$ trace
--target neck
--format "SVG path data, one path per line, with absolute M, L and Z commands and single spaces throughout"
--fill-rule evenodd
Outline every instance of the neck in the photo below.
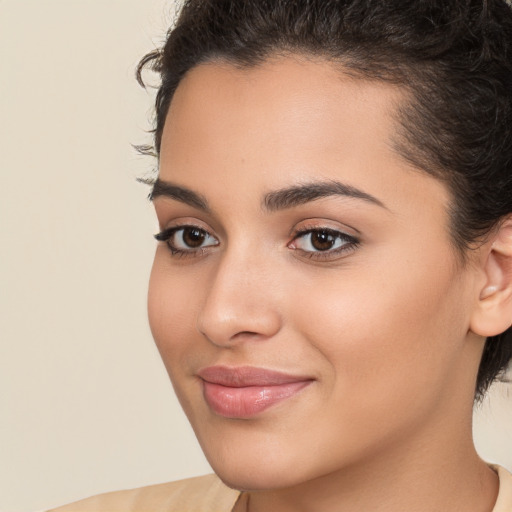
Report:
M 478 456 L 472 441 L 470 421 L 455 437 L 446 436 L 443 442 L 439 442 L 439 437 L 427 432 L 420 438 L 405 443 L 401 439 L 400 448 L 389 446 L 386 453 L 373 454 L 371 459 L 290 488 L 249 493 L 245 512 L 261 512 L 271 510 L 282 512 L 359 512 L 366 509 L 375 512 L 395 512 L 400 509 L 418 512 L 432 512 L 442 510 L 473 512 L 492 512 L 498 493 L 498 477 Z M 436 439 L 435 448 L 429 440 Z
M 466 356 L 453 368 L 436 405 L 429 416 L 419 419 L 417 424 L 410 426 L 390 440 L 379 450 L 353 464 L 347 464 L 335 472 L 306 481 L 292 487 L 248 493 L 246 512 L 264 512 L 270 510 L 282 512 L 358 512 L 362 511 L 383 512 L 395 512 L 400 509 L 415 512 L 436 512 L 443 510 L 462 512 L 492 512 L 497 499 L 499 484 L 498 475 L 476 454 L 472 434 L 472 418 L 474 381 L 483 346 L 476 337 L 468 346 Z

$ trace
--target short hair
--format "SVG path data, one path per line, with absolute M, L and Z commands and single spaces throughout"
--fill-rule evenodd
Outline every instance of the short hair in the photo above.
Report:
M 148 54 L 139 62 L 137 79 L 143 85 L 142 72 L 147 66 L 160 74 L 161 82 L 156 99 L 153 155 L 159 156 L 165 119 L 176 88 L 187 72 L 199 64 L 217 60 L 226 61 L 243 68 L 254 66 L 273 56 L 299 54 L 322 57 L 356 77 L 393 83 L 405 89 L 411 97 L 399 109 L 397 151 L 413 166 L 443 181 L 451 192 L 453 203 L 450 208 L 451 236 L 455 247 L 462 258 L 512 211 L 512 9 L 504 0 L 185 0 L 175 23 L 169 30 L 163 47 Z M 486 340 L 477 378 L 475 397 L 480 399 L 493 381 L 503 375 L 512 357 L 512 327 L 503 333 Z

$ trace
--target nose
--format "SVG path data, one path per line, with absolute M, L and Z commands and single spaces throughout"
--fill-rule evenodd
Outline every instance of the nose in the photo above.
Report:
M 226 253 L 212 270 L 203 305 L 198 314 L 197 323 L 198 330 L 212 343 L 221 347 L 230 347 L 248 340 L 256 341 L 269 339 L 280 331 L 281 325 L 281 319 L 276 303 L 276 294 L 272 292 L 276 289 L 276 277 L 271 264 L 262 260 L 242 254 Z

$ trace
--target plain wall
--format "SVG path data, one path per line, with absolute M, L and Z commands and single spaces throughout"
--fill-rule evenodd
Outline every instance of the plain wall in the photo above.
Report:
M 151 236 L 157 228 L 145 188 L 134 179 L 147 174 L 156 163 L 135 153 L 130 144 L 149 142 L 146 131 L 153 96 L 137 86 L 133 77 L 137 59 L 160 43 L 174 9 L 171 1 L 161 0 L 0 0 L 0 441 L 0 511 L 22 512 L 47 508 L 100 492 L 177 479 L 210 471 L 173 394 L 167 376 L 152 341 L 146 315 L 146 288 L 155 243 Z M 477 442 L 483 458 L 512 467 L 512 399 L 509 386 L 496 386 L 491 400 L 485 402 L 474 423 Z

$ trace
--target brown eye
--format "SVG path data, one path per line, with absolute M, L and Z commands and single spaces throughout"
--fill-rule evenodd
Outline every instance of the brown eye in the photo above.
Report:
M 343 253 L 359 245 L 359 240 L 352 236 L 337 230 L 323 228 L 306 230 L 298 233 L 295 238 L 289 246 L 290 248 L 298 250 L 312 258 L 316 257 L 319 258 L 321 254 L 323 258 L 338 258 Z
M 325 251 L 331 249 L 335 245 L 336 241 L 336 237 L 330 233 L 326 231 L 317 231 L 311 233 L 311 240 L 310 242 L 313 248 L 319 251 Z
M 190 248 L 197 248 L 201 246 L 204 242 L 207 236 L 206 232 L 198 228 L 193 227 L 189 227 L 182 230 L 182 239 L 184 244 Z
M 177 227 L 169 228 L 155 235 L 156 239 L 161 242 L 165 242 L 168 246 L 173 254 L 179 254 L 196 255 L 206 248 L 219 245 L 219 241 L 207 231 L 195 226 L 179 226 Z

